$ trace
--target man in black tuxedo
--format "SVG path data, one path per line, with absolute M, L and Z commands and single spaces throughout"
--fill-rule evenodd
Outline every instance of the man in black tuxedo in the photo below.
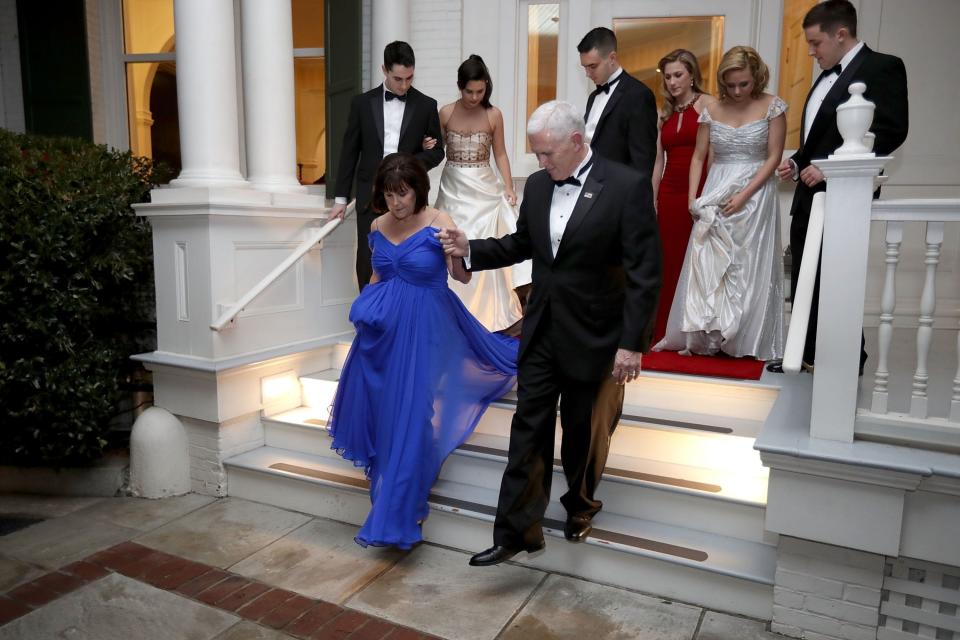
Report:
M 822 173 L 812 162 L 829 156 L 844 142 L 836 124 L 836 108 L 849 98 L 848 87 L 855 82 L 864 82 L 867 88 L 864 97 L 876 105 L 871 130 L 875 134 L 874 151 L 881 156 L 889 155 L 905 141 L 908 130 L 908 98 L 905 66 L 899 57 L 875 52 L 857 39 L 857 17 L 855 9 L 848 0 L 828 0 L 814 6 L 805 16 L 803 25 L 811 56 L 815 57 L 823 72 L 811 89 L 805 104 L 802 119 L 800 149 L 776 169 L 780 178 L 798 180 L 791 209 L 790 243 L 792 255 L 791 299 L 795 293 L 814 193 L 826 190 L 827 186 Z M 805 344 L 803 362 L 812 368 L 815 358 L 820 273 L 818 266 L 810 319 Z M 861 374 L 867 356 L 861 339 Z M 781 370 L 776 362 L 767 367 L 774 371 Z
M 587 75 L 597 86 L 588 99 L 585 116 L 586 138 L 593 150 L 603 157 L 630 166 L 647 179 L 651 179 L 656 154 L 657 124 L 656 102 L 651 90 L 620 67 L 617 55 L 617 41 L 612 29 L 597 27 L 588 32 L 577 46 L 581 63 Z
M 395 41 L 385 47 L 383 64 L 384 82 L 380 86 L 353 98 L 343 142 L 335 191 L 335 205 L 331 212 L 331 218 L 343 218 L 356 175 L 356 199 L 357 245 L 356 270 L 359 288 L 363 289 L 372 276 L 371 253 L 366 239 L 375 214 L 370 208 L 372 184 L 378 166 L 385 155 L 400 151 L 414 154 L 428 171 L 438 165 L 444 158 L 443 144 L 436 144 L 425 150 L 425 139 L 439 140 L 441 132 L 436 101 L 412 87 L 415 64 L 414 52 L 407 42 Z
M 495 269 L 533 258 L 533 279 L 519 350 L 518 405 L 512 422 L 508 460 L 501 487 L 494 529 L 494 546 L 472 557 L 471 566 L 497 565 L 521 551 L 534 552 L 544 547 L 542 521 L 548 504 L 553 470 L 556 415 L 558 400 L 563 431 L 561 459 L 569 490 L 561 499 L 568 513 L 564 536 L 575 543 L 586 539 L 591 530 L 591 520 L 603 505 L 593 497 L 604 468 L 613 427 L 619 419 L 623 400 L 623 383 L 637 377 L 641 352 L 649 346 L 648 323 L 655 310 L 660 283 L 660 254 L 650 181 L 624 165 L 604 159 L 584 142 L 584 123 L 572 104 L 553 100 L 539 107 L 532 115 L 527 128 L 530 145 L 542 168 L 527 179 L 515 233 L 499 238 L 469 240 L 460 229 L 438 234 L 448 254 L 463 258 L 471 270 Z

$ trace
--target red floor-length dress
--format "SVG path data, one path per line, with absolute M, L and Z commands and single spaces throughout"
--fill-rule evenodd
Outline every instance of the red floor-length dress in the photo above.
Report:
M 657 195 L 657 214 L 662 250 L 662 286 L 657 313 L 653 343 L 657 342 L 665 335 L 668 317 L 683 263 L 693 223 L 688 207 L 688 192 L 689 170 L 695 146 L 698 127 L 698 113 L 689 106 L 682 114 L 675 111 L 661 127 L 661 143 L 666 155 L 665 168 Z M 705 165 L 697 192 L 698 197 L 707 175 L 707 169 Z

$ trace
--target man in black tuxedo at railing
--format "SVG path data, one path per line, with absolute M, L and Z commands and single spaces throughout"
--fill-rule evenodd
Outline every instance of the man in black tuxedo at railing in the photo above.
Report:
M 616 37 L 613 31 L 604 27 L 597 27 L 588 32 L 577 46 L 581 64 L 588 78 L 597 84 L 588 100 L 585 117 L 585 138 L 593 150 L 603 157 L 631 167 L 647 179 L 651 179 L 656 156 L 657 124 L 656 102 L 652 91 L 644 84 L 627 73 L 619 64 Z
M 470 270 L 496 269 L 533 258 L 533 279 L 519 348 L 518 403 L 511 427 L 508 461 L 502 481 L 494 529 L 494 546 L 470 558 L 471 566 L 499 564 L 522 551 L 533 552 L 544 547 L 542 523 L 549 500 L 554 460 L 554 443 L 558 398 L 563 435 L 560 457 L 569 488 L 561 500 L 568 513 L 564 534 L 573 543 L 587 539 L 593 517 L 603 506 L 594 496 L 604 468 L 612 432 L 621 415 L 624 383 L 638 376 L 641 352 L 649 346 L 649 321 L 655 309 L 660 285 L 660 251 L 650 180 L 621 164 L 604 159 L 584 142 L 584 121 L 570 103 L 555 101 L 540 106 L 531 116 L 527 130 L 531 148 L 543 169 L 531 175 L 526 182 L 515 233 L 499 238 L 467 240 L 463 230 L 446 230 L 439 234 L 448 255 L 463 257 Z
M 777 168 L 780 179 L 792 179 L 798 182 L 791 207 L 790 246 L 793 258 L 791 269 L 791 299 L 795 295 L 814 193 L 826 190 L 827 186 L 823 175 L 811 162 L 830 156 L 843 142 L 837 124 L 837 107 L 850 98 L 848 88 L 854 82 L 866 83 L 865 97 L 876 105 L 870 131 L 875 134 L 874 151 L 878 156 L 887 156 L 903 144 L 908 132 L 908 99 L 906 71 L 902 59 L 873 51 L 857 38 L 857 14 L 849 0 L 828 0 L 814 6 L 806 15 L 802 23 L 811 56 L 815 57 L 823 72 L 809 92 L 802 117 L 800 149 Z M 814 365 L 816 344 L 820 271 L 818 265 L 803 359 L 809 369 Z M 867 358 L 861 338 L 860 374 Z M 772 371 L 783 371 L 779 362 L 767 366 Z
M 375 88 L 353 98 L 343 142 L 335 191 L 336 201 L 331 213 L 332 218 L 343 217 L 356 175 L 356 204 L 357 242 L 356 273 L 361 291 L 372 276 L 371 254 L 366 238 L 376 214 L 370 208 L 373 181 L 378 165 L 386 155 L 399 151 L 411 153 L 417 157 L 427 170 L 434 168 L 444 159 L 443 144 L 425 145 L 425 139 L 439 141 L 441 134 L 437 102 L 412 87 L 415 65 L 414 51 L 407 42 L 395 41 L 385 46 L 383 63 L 384 83 Z

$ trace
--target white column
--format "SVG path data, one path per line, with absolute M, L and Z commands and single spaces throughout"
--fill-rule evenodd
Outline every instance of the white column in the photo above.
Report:
M 300 185 L 296 175 L 295 101 L 291 3 L 272 0 L 241 0 L 244 107 L 248 180 L 255 188 L 268 191 L 306 191 L 306 187 Z
M 174 0 L 178 102 L 182 171 L 171 184 L 180 187 L 218 187 L 247 185 L 240 171 L 238 101 L 233 0 Z
M 372 9 L 371 64 L 370 71 L 370 82 L 373 87 L 382 82 L 383 76 L 381 69 L 383 62 L 383 51 L 385 46 L 391 42 L 399 40 L 409 43 L 410 29 L 410 0 L 373 0 Z
M 856 410 L 860 343 L 862 329 L 874 179 L 890 158 L 859 156 L 844 158 L 834 155 L 831 159 L 814 161 L 827 179 L 826 202 L 822 251 L 815 369 L 811 415 L 811 436 L 852 443 Z

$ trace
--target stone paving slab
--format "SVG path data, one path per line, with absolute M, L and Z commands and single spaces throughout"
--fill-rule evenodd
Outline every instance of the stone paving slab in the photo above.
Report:
M 144 532 L 150 531 L 213 502 L 217 498 L 195 494 L 186 494 L 186 495 L 155 500 L 130 497 L 106 498 L 93 505 L 77 511 L 75 515 L 91 517 L 110 522 L 116 525 Z
M 210 640 L 239 621 L 237 616 L 177 596 L 123 576 L 112 574 L 77 590 L 0 628 L 0 640 L 14 640 L 50 638 L 69 638 L 79 640 L 171 640 Z
M 766 631 L 767 624 L 763 622 L 711 611 L 706 611 L 696 640 L 785 640 L 785 636 Z
M 235 625 L 218 636 L 213 640 L 293 640 L 294 637 L 278 631 L 260 626 L 246 621 L 244 621 Z
M 340 604 L 393 565 L 405 555 L 396 549 L 377 548 L 363 548 L 354 541 L 356 526 L 320 519 L 316 519 L 299 528 L 230 568 L 233 572 L 312 597 Z
M 442 548 L 421 545 L 363 590 L 348 600 L 345 606 L 452 640 L 492 640 L 521 606 L 545 576 L 544 572 L 511 564 L 482 568 L 468 566 L 469 555 Z
M 0 555 L 0 593 L 10 590 L 18 585 L 31 580 L 45 573 L 43 569 L 29 563 Z
M 105 499 L 100 497 L 47 496 L 22 494 L 0 494 L 0 514 L 20 515 L 45 519 L 63 516 L 94 504 Z
M 138 543 L 203 563 L 225 568 L 237 563 L 311 520 L 309 516 L 262 504 L 241 500 L 226 498 L 205 506 L 136 539 Z
M 55 569 L 83 558 L 95 552 L 127 540 L 139 534 L 137 530 L 124 527 L 74 513 L 41 522 L 3 537 L 3 554 L 50 569 Z
M 693 638 L 702 609 L 690 605 L 668 602 L 622 589 L 552 574 L 540 587 L 500 637 L 500 640 L 526 640 L 534 638 L 556 640 L 581 640 L 586 633 L 589 637 L 607 640 L 688 640 Z

